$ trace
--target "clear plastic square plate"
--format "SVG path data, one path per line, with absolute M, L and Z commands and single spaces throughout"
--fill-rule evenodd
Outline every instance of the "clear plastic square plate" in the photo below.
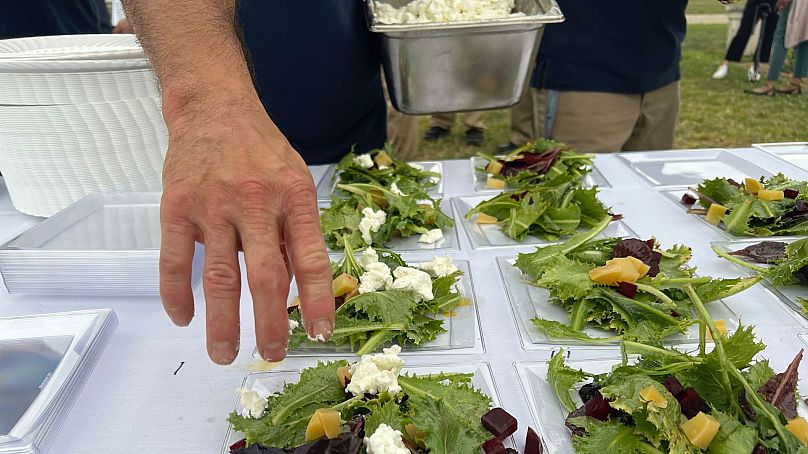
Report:
M 480 249 L 504 247 L 543 245 L 562 242 L 567 238 L 562 238 L 557 241 L 547 241 L 534 236 L 528 236 L 524 241 L 519 242 L 507 236 L 501 229 L 500 225 L 490 224 L 477 224 L 473 218 L 469 219 L 465 218 L 466 213 L 483 201 L 490 199 L 491 195 L 479 195 L 455 197 L 451 200 L 455 210 L 455 223 L 461 223 L 469 239 L 472 249 Z M 630 237 L 637 235 L 623 219 L 612 223 L 597 237 Z
M 808 319 L 808 314 L 805 309 L 798 301 L 798 297 L 808 298 L 808 286 L 795 284 L 786 286 L 774 286 L 767 278 L 762 281 L 764 286 L 787 306 L 802 317 Z M 736 241 L 718 242 L 710 243 L 725 252 L 733 252 L 764 241 L 775 241 L 791 243 L 799 239 L 794 237 L 779 237 L 775 238 L 762 238 Z M 743 275 L 752 276 L 756 274 L 755 272 L 736 264 L 727 261 L 727 263 L 738 269 Z M 764 264 L 754 263 L 755 266 L 766 267 L 769 265 Z M 724 259 L 718 259 L 724 261 Z
M 336 188 L 338 181 L 338 175 L 336 172 L 336 165 L 332 164 L 326 169 L 317 186 L 317 192 L 318 200 L 330 200 L 332 195 L 346 195 L 342 191 Z M 423 167 L 425 171 L 439 173 L 441 177 L 438 185 L 427 191 L 430 196 L 436 198 L 440 197 L 443 193 L 444 181 L 443 166 L 441 162 L 435 161 L 419 161 L 412 163 Z
M 753 144 L 754 147 L 776 156 L 804 170 L 808 170 L 808 142 L 786 142 L 782 143 L 775 143 Z
M 473 174 L 474 190 L 477 192 L 488 192 L 492 193 L 501 192 L 501 190 L 486 188 L 487 177 L 487 173 L 479 169 L 484 169 L 487 164 L 487 160 L 478 156 L 474 156 L 470 158 L 472 176 Z M 591 187 L 610 188 L 612 187 L 607 178 L 601 172 L 598 168 L 596 162 L 594 162 L 591 171 L 584 179 L 584 187 Z M 497 156 L 501 158 L 503 156 Z
M 517 325 L 522 346 L 526 350 L 534 350 L 551 345 L 562 345 L 585 346 L 595 348 L 592 344 L 572 339 L 552 339 L 542 332 L 530 321 L 534 318 L 538 318 L 565 323 L 569 323 L 569 314 L 564 308 L 550 301 L 549 291 L 530 284 L 523 276 L 520 270 L 514 266 L 515 257 L 498 257 L 497 261 L 514 318 Z M 725 319 L 728 332 L 734 332 L 739 323 L 736 315 L 722 300 L 708 303 L 707 308 L 711 316 L 715 319 Z M 694 325 L 684 334 L 676 334 L 665 338 L 667 345 L 697 343 L 699 338 L 698 327 Z M 613 336 L 614 334 L 605 330 L 591 327 L 587 327 L 583 331 L 591 337 L 600 338 Z M 603 346 L 617 346 L 619 342 L 604 343 Z
M 403 368 L 402 374 L 421 375 L 429 375 L 443 373 L 468 373 L 473 374 L 472 385 L 481 392 L 490 397 L 494 407 L 502 406 L 490 366 L 487 362 L 468 362 L 466 363 L 431 364 L 418 364 L 408 365 Z M 242 387 L 264 394 L 274 393 L 280 391 L 286 383 L 298 382 L 300 375 L 300 370 L 278 370 L 270 372 L 253 373 L 246 376 L 243 382 Z M 235 431 L 229 425 L 222 451 L 222 454 L 229 454 L 229 447 L 243 438 L 243 434 Z M 505 446 L 515 448 L 512 437 L 505 441 Z M 235 407 L 235 412 L 240 413 L 243 408 L 237 400 Z
M 680 186 L 695 186 L 705 179 L 720 177 L 732 178 L 741 181 L 746 177 L 772 176 L 771 172 L 752 162 L 727 150 L 721 149 L 709 149 L 705 150 L 664 151 L 621 153 L 618 157 L 635 172 L 648 181 L 651 185 L 659 187 Z
M 433 341 L 417 347 L 411 346 L 403 347 L 402 356 L 412 354 L 422 353 L 439 354 L 483 354 L 485 350 L 480 324 L 476 298 L 470 268 L 469 261 L 454 261 L 455 265 L 464 273 L 458 281 L 459 292 L 462 297 L 468 299 L 471 304 L 461 306 L 453 310 L 451 315 L 438 314 L 435 318 L 443 320 L 446 332 L 440 335 Z M 338 347 L 332 344 L 322 344 L 311 342 L 289 352 L 289 357 L 304 356 L 344 356 L 353 355 L 349 345 Z M 298 292 L 296 280 L 293 280 L 290 290 L 288 304 L 297 296 Z M 255 358 L 261 358 L 256 349 L 253 354 Z M 338 256 L 331 259 L 338 260 Z
M 396 237 L 391 238 L 390 242 L 385 245 L 385 247 L 396 252 L 409 252 L 414 253 L 419 252 L 442 251 L 459 251 L 459 243 L 457 229 L 457 224 L 453 227 L 443 229 L 443 238 L 434 243 L 428 244 L 419 242 L 420 235 L 415 234 L 406 238 Z M 441 209 L 447 216 L 452 217 L 451 205 L 449 200 L 442 200 L 440 205 Z M 318 203 L 321 210 L 330 206 L 330 202 L 320 201 Z M 339 252 L 328 248 L 329 253 Z M 458 221 L 455 218 L 455 225 Z

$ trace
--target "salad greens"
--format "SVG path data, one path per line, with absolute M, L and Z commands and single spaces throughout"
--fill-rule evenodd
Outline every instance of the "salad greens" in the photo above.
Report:
M 336 184 L 369 184 L 389 188 L 394 182 L 403 191 L 407 193 L 415 189 L 427 190 L 436 187 L 442 176 L 439 172 L 428 172 L 416 165 L 411 165 L 403 161 L 396 159 L 393 147 L 389 144 L 382 150 L 372 150 L 367 157 L 352 152 L 343 157 L 336 166 Z
M 590 343 L 612 342 L 621 338 L 651 345 L 661 345 L 664 338 L 671 334 L 684 332 L 697 321 L 693 318 L 694 300 L 685 290 L 690 284 L 701 300 L 708 303 L 739 293 L 758 282 L 760 277 L 721 279 L 695 276 L 694 269 L 686 267 L 692 255 L 689 247 L 678 245 L 664 251 L 654 240 L 643 241 L 635 239 L 595 238 L 608 224 L 612 217 L 606 216 L 590 231 L 578 233 L 563 243 L 536 248 L 534 253 L 520 254 L 514 264 L 532 284 L 549 290 L 550 302 L 566 309 L 570 318 L 568 323 L 537 318 L 532 321 L 537 328 L 552 338 L 573 339 Z M 648 267 L 645 273 L 636 273 L 634 281 L 601 283 L 595 279 L 596 274 L 611 268 L 616 259 L 631 257 Z M 614 333 L 613 337 L 597 338 L 589 336 L 584 331 L 589 325 Z
M 596 454 L 617 453 L 699 453 L 703 450 L 714 453 L 807 453 L 808 425 L 797 413 L 797 369 L 802 357 L 801 351 L 785 372 L 776 375 L 766 360 L 754 360 L 766 347 L 755 338 L 751 327 L 740 326 L 731 336 L 724 335 L 711 318 L 695 287 L 686 283 L 682 290 L 690 297 L 701 327 L 699 352 L 687 352 L 629 341 L 622 342 L 623 361 L 604 374 L 592 374 L 565 366 L 563 349 L 550 360 L 547 378 L 563 406 L 571 412 L 566 422 L 571 431 L 575 452 Z M 712 352 L 706 349 L 707 330 L 716 342 Z M 574 394 L 580 395 L 583 405 L 575 404 Z M 628 361 L 629 355 L 638 357 L 637 361 Z
M 771 177 L 757 180 L 748 178 L 742 184 L 723 177 L 704 181 L 693 190 L 698 197 L 698 204 L 706 209 L 714 205 L 726 208 L 726 213 L 721 220 L 727 232 L 737 235 L 759 236 L 788 235 L 808 235 L 808 182 L 802 181 L 790 180 L 781 173 Z M 682 202 L 691 202 L 696 198 L 686 195 Z M 697 213 L 704 213 L 697 210 L 691 210 Z
M 780 242 L 764 242 L 739 251 L 725 252 L 713 244 L 712 250 L 719 256 L 740 266 L 756 272 L 768 278 L 775 286 L 782 286 L 796 284 L 808 284 L 808 237 L 787 245 Z M 769 253 L 763 257 L 758 254 L 753 254 L 752 251 L 758 251 L 762 248 L 766 248 Z M 758 266 L 748 262 L 771 264 L 767 267 Z M 777 249 L 773 254 L 771 249 Z M 746 261 L 739 257 L 747 258 Z
M 334 331 L 328 343 L 337 346 L 347 346 L 359 356 L 378 350 L 380 346 L 391 343 L 407 346 L 419 346 L 434 340 L 445 331 L 443 319 L 437 318 L 440 314 L 449 314 L 462 304 L 467 304 L 459 293 L 458 282 L 463 273 L 452 264 L 451 259 L 437 257 L 433 261 L 410 266 L 397 254 L 389 250 L 368 248 L 362 256 L 361 263 L 355 258 L 351 245 L 346 240 L 344 257 L 331 265 L 334 279 L 344 275 L 350 276 L 355 286 L 348 294 L 338 296 Z M 289 341 L 289 349 L 294 349 L 316 343 L 308 338 L 302 324 L 300 311 L 295 306 L 288 315 L 293 327 L 297 323 L 298 327 L 292 330 Z M 413 281 L 401 270 L 407 270 L 409 275 L 420 275 L 427 288 L 413 288 Z M 443 265 L 442 269 L 429 266 L 435 263 Z
M 245 446 L 256 444 L 281 449 L 291 449 L 313 441 L 306 439 L 306 428 L 317 410 L 328 409 L 339 412 L 341 436 L 361 441 L 372 435 L 383 424 L 399 432 L 404 443 L 415 453 L 446 454 L 475 453 L 490 435 L 481 424 L 481 417 L 490 410 L 492 399 L 472 387 L 472 374 L 449 373 L 430 375 L 399 375 L 403 362 L 387 350 L 378 364 L 385 365 L 382 361 L 396 361 L 396 367 L 383 370 L 396 376 L 398 389 L 386 388 L 376 393 L 353 394 L 340 374 L 341 370 L 355 371 L 357 364 L 350 365 L 344 360 L 318 364 L 302 371 L 298 383 L 287 383 L 281 391 L 267 397 L 263 415 L 258 418 L 246 417 L 234 412 L 228 417 L 234 429 L 247 435 Z M 360 362 L 374 359 L 365 357 Z
M 563 236 L 573 234 L 580 228 L 593 228 L 609 211 L 597 198 L 597 188 L 582 189 L 580 176 L 562 175 L 517 191 L 504 192 L 488 200 L 482 202 L 465 214 L 466 219 L 478 214 L 477 222 L 481 222 L 479 216 L 484 215 L 494 218 L 505 234 L 518 241 L 523 241 L 527 235 L 532 235 L 552 242 Z

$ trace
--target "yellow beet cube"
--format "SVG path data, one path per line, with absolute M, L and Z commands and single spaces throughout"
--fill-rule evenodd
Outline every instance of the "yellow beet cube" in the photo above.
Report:
M 747 193 L 755 195 L 761 190 L 763 190 L 763 185 L 759 181 L 752 178 L 745 178 L 744 183 L 744 189 Z
M 474 221 L 478 224 L 495 224 L 499 221 L 495 217 L 482 213 L 480 213 Z
M 710 206 L 706 215 L 706 221 L 713 225 L 718 225 L 721 221 L 725 215 L 728 209 L 721 205 L 713 203 Z
M 668 403 L 667 399 L 663 396 L 655 386 L 651 385 L 642 389 L 639 394 L 641 399 L 645 402 L 647 402 L 650 406 L 654 406 L 658 408 L 666 408 Z
M 343 388 L 347 386 L 347 384 L 351 377 L 350 370 L 349 366 L 343 366 L 338 368 L 336 372 L 341 384 Z
M 768 190 L 763 189 L 758 191 L 757 195 L 760 200 L 771 201 L 776 201 L 784 199 L 784 191 Z
M 375 164 L 379 167 L 389 167 L 394 163 L 390 157 L 385 151 L 381 151 L 373 157 Z
M 797 437 L 803 445 L 808 445 L 808 422 L 803 417 L 799 417 L 789 421 L 785 427 L 786 429 Z
M 341 416 L 338 411 L 331 409 L 318 409 L 312 416 L 306 428 L 305 437 L 306 442 L 316 440 L 324 436 L 330 439 L 335 438 L 340 435 Z
M 359 283 L 357 278 L 348 274 L 343 273 L 332 281 L 332 289 L 335 297 L 343 296 L 349 293 L 357 288 Z
M 486 188 L 491 189 L 504 189 L 506 185 L 506 183 L 504 180 L 488 176 L 486 183 Z
M 611 265 L 606 265 L 592 269 L 588 273 L 590 279 L 594 282 L 609 285 L 616 284 L 620 279 L 623 273 L 623 269 L 618 265 L 613 264 Z
M 293 299 L 290 306 L 288 307 L 299 307 L 300 305 L 300 298 L 301 297 L 297 296 L 293 298 Z
M 691 443 L 702 450 L 706 450 L 715 437 L 720 427 L 720 423 L 713 417 L 700 411 L 697 415 L 681 424 L 681 428 Z
M 650 270 L 650 266 L 649 266 L 640 260 L 632 256 L 628 256 L 630 257 L 626 257 L 640 274 L 642 277 Z
M 727 333 L 726 321 L 722 319 L 718 320 L 715 320 L 714 323 L 716 327 L 717 331 L 718 330 L 722 337 L 726 337 Z M 710 330 L 707 330 L 707 334 L 710 339 L 712 339 L 712 334 Z
M 485 169 L 486 172 L 495 176 L 500 174 L 501 171 L 504 166 L 499 161 L 495 160 L 490 160 L 492 161 L 489 161 Z

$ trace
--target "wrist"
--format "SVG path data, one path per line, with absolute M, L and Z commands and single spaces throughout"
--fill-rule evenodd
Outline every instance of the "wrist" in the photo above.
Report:
M 210 116 L 218 116 L 233 113 L 265 112 L 250 78 L 241 76 L 224 76 L 220 77 L 186 78 L 162 84 L 162 108 L 164 119 L 169 129 L 193 119 L 203 120 Z

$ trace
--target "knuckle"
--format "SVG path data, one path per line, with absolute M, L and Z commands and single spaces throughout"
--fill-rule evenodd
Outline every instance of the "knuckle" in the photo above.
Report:
M 256 178 L 246 178 L 234 184 L 235 186 L 235 192 L 242 203 L 249 205 L 264 205 L 271 196 L 272 195 L 272 191 L 268 185 Z
M 314 247 L 308 247 L 301 251 L 294 261 L 293 266 L 295 273 L 299 280 L 306 280 L 310 279 L 315 280 L 331 280 L 331 267 L 327 253 L 324 248 Z
M 184 275 L 188 273 L 190 264 L 175 254 L 168 253 L 164 254 L 160 254 L 159 263 L 159 267 L 161 282 L 168 285 L 176 285 L 181 283 L 185 283 L 186 276 Z
M 203 283 L 206 294 L 215 298 L 222 297 L 231 297 L 240 287 L 240 277 L 239 270 L 232 265 L 224 263 L 211 263 L 206 266 L 203 275 Z
M 187 213 L 194 205 L 194 194 L 192 190 L 184 187 L 175 187 L 170 189 L 165 190 L 161 198 L 161 215 L 164 220 L 179 219 L 183 219 L 187 217 Z
M 282 172 L 281 176 L 284 185 L 284 189 L 287 195 L 293 195 L 296 201 L 303 201 L 316 200 L 316 190 L 312 179 L 310 175 L 293 169 L 287 169 Z M 300 206 L 301 204 L 293 202 L 292 207 Z

